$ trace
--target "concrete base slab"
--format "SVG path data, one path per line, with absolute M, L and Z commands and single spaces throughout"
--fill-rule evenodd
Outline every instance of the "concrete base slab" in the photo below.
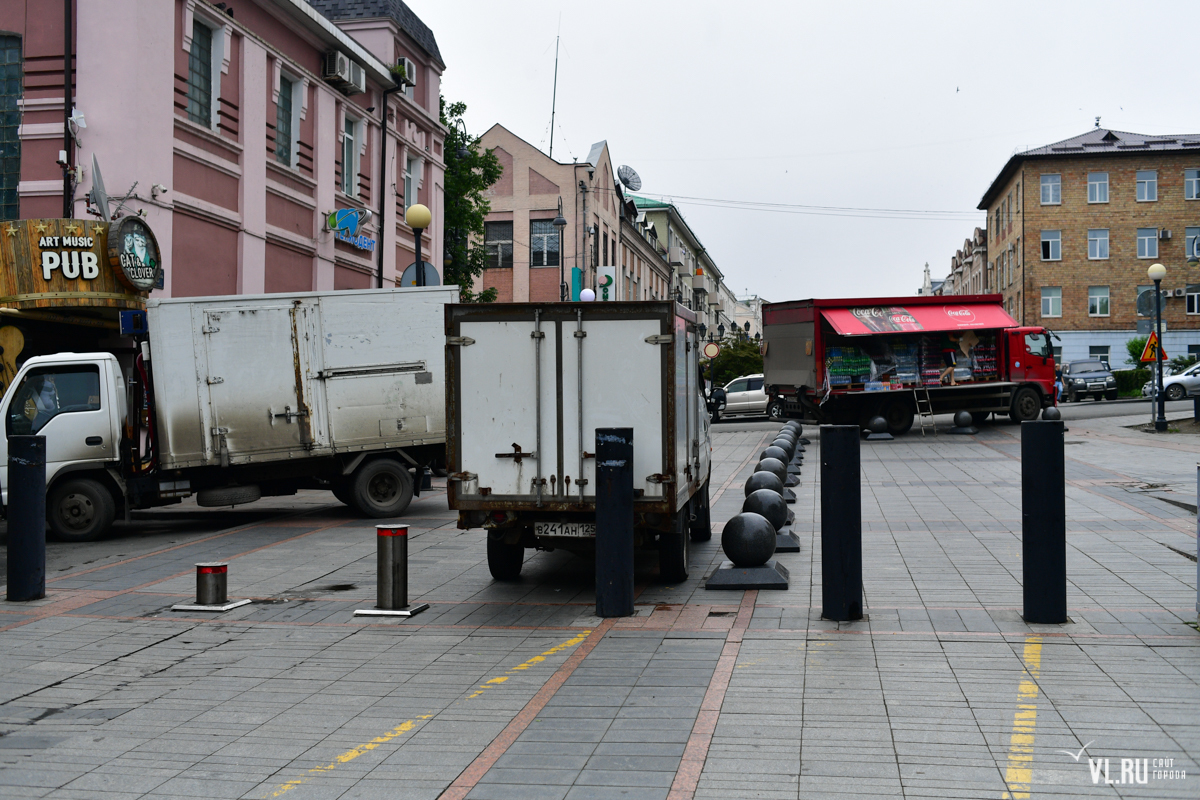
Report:
M 963 427 L 955 426 L 944 432 L 949 434 L 962 435 L 975 435 L 980 431 L 974 426 L 965 426 Z
M 777 532 L 776 545 L 775 553 L 787 553 L 800 552 L 800 541 L 794 534 L 786 530 Z
M 729 561 L 723 561 L 720 566 L 706 581 L 705 588 L 711 590 L 788 589 L 789 571 L 775 560 L 771 559 L 766 564 L 755 567 L 738 567 Z
M 865 438 L 866 441 L 893 441 L 894 437 L 889 433 L 884 432 L 882 433 L 870 433 Z
M 794 492 L 787 488 L 785 488 L 782 494 L 786 502 L 787 503 L 792 504 L 797 501 L 797 496 Z
M 251 603 L 251 599 L 241 599 L 243 600 L 232 601 L 222 605 L 179 604 L 172 606 L 171 611 L 177 611 L 210 612 L 217 613 L 225 612 Z
M 388 617 L 410 617 L 426 610 L 430 607 L 428 603 L 417 603 L 400 610 L 368 609 L 356 609 L 353 616 Z
M 787 479 L 784 484 L 785 487 L 792 487 L 800 485 L 800 481 L 796 475 L 789 474 Z

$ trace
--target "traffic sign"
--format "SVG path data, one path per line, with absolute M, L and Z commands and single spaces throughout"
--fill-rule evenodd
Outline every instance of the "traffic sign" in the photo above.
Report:
M 1140 362 L 1155 362 L 1161 359 L 1166 360 L 1169 358 L 1165 352 L 1165 350 L 1161 350 L 1156 332 L 1151 332 L 1140 358 Z
M 719 354 L 721 349 L 718 343 L 710 342 L 704 345 L 703 352 L 704 356 L 709 359 L 715 359 Z

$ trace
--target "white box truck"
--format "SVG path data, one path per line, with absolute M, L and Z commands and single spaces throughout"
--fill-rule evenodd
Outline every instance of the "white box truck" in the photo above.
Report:
M 47 517 L 52 533 L 63 540 L 86 541 L 102 535 L 118 513 L 174 503 L 194 493 L 201 506 L 229 506 L 307 488 L 329 488 L 341 500 L 368 517 L 397 517 L 408 506 L 426 467 L 445 458 L 445 379 L 441 323 L 444 305 L 457 303 L 458 287 L 427 288 L 150 300 L 140 355 L 124 364 L 113 353 L 61 353 L 27 359 L 0 402 L 7 435 L 0 449 L 0 486 L 7 506 L 7 436 L 38 433 L 47 441 Z
M 594 552 L 596 493 L 595 435 L 598 428 L 633 428 L 635 548 L 658 550 L 662 579 L 675 583 L 688 575 L 688 541 L 710 539 L 709 488 L 711 446 L 699 361 L 696 315 L 683 307 L 667 301 L 446 306 L 447 423 L 448 499 L 462 529 L 486 528 L 488 565 L 494 578 L 509 581 L 519 576 L 527 547 L 545 550 L 563 548 L 586 555 Z

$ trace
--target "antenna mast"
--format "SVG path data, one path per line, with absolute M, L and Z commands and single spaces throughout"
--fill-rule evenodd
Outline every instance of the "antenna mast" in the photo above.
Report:
M 554 128 L 556 104 L 557 78 L 558 57 L 559 49 L 559 36 L 556 35 L 556 52 L 554 74 L 554 79 L 552 101 L 552 112 L 549 151 L 549 157 L 552 158 L 553 148 Z

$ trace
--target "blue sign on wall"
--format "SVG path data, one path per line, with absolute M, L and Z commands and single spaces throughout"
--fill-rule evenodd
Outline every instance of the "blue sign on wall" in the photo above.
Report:
M 335 238 L 361 250 L 373 251 L 376 244 L 375 240 L 359 234 L 360 227 L 370 219 L 373 214 L 369 211 L 358 209 L 339 209 L 327 214 L 327 228 L 335 233 Z

